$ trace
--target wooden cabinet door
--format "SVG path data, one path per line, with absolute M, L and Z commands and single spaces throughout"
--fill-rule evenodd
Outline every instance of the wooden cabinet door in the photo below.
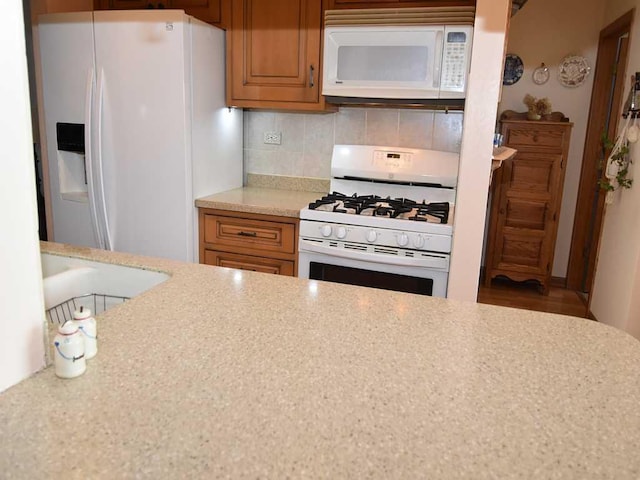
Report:
M 320 98 L 320 85 L 321 0 L 232 0 L 231 23 L 228 39 L 227 55 L 228 67 L 228 104 L 238 106 L 257 106 L 245 101 L 318 103 Z
M 94 0 L 94 9 L 101 10 L 118 9 L 116 10 L 137 9 L 156 8 L 183 9 L 185 13 L 205 22 L 222 27 L 226 26 L 226 20 L 228 16 L 228 0 Z
M 206 250 L 204 255 L 204 263 L 208 265 L 247 270 L 280 275 L 294 276 L 294 262 L 277 259 L 244 255 L 218 251 Z
M 155 6 L 156 1 L 146 0 L 96 0 L 94 3 L 94 9 L 99 10 L 118 9 L 116 10 L 137 9 L 143 9 L 148 8 L 149 5 Z
M 224 26 L 223 5 L 223 0 L 169 0 L 165 4 L 170 8 L 183 9 L 189 15 L 208 23 L 220 26 Z
M 496 269 L 510 272 L 513 280 L 525 280 L 533 276 L 546 276 L 550 271 L 557 227 L 557 209 L 558 203 L 555 198 L 560 177 L 559 172 L 560 156 L 521 153 L 516 159 L 505 162 L 501 169 L 499 194 L 495 229 L 494 252 L 490 266 Z

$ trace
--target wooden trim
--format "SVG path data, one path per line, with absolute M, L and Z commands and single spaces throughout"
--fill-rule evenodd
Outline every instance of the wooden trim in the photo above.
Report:
M 604 195 L 595 189 L 599 177 L 599 169 L 601 146 L 601 134 L 606 124 L 611 73 L 611 67 L 615 61 L 620 36 L 629 31 L 634 17 L 634 8 L 601 31 L 600 36 L 588 122 L 583 157 L 567 274 L 567 287 L 571 289 L 590 291 L 593 278 L 604 210 Z M 616 85 L 614 89 L 613 110 L 608 131 L 609 138 L 615 137 L 619 119 L 618 111 L 626 80 L 625 68 L 628 51 L 628 40 L 622 53 L 618 68 L 623 70 L 617 74 Z M 593 225 L 593 235 L 590 243 L 589 234 Z M 593 210 L 594 203 L 596 206 L 595 217 Z
M 567 281 L 566 277 L 556 277 L 552 276 L 550 279 L 549 285 L 553 287 L 562 288 L 566 288 L 567 284 Z
M 328 10 L 324 11 L 324 26 L 365 25 L 444 25 L 473 25 L 475 17 L 475 7 L 468 7 L 452 6 L 450 7 L 433 7 L 386 9 L 382 8 Z
M 327 4 L 326 8 L 331 9 L 352 9 L 375 8 L 396 8 L 419 7 L 439 7 L 462 6 L 476 6 L 476 0 L 425 0 L 421 1 L 417 0 L 375 0 L 371 1 L 363 0 L 327 0 Z
M 540 120 L 536 120 L 536 124 L 554 124 L 558 122 L 570 122 L 570 119 L 563 114 L 564 113 L 557 111 L 551 112 L 553 113 L 543 115 Z M 511 110 L 505 110 L 500 116 L 500 122 L 510 121 L 514 122 L 517 121 L 521 121 L 525 122 L 529 121 L 527 117 L 528 112 L 518 112 Z

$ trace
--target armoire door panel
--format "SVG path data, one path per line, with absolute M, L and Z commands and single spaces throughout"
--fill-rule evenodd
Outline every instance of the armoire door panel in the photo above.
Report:
M 508 188 L 511 189 L 548 194 L 553 190 L 554 183 L 557 176 L 556 171 L 556 164 L 559 164 L 560 155 L 553 155 L 544 157 L 524 154 L 520 154 L 512 163 L 510 180 Z
M 547 222 L 548 202 L 542 202 L 530 201 L 515 199 L 507 199 L 506 215 L 505 226 L 515 228 L 519 228 L 533 230 L 544 231 Z
M 541 268 L 543 238 L 518 235 L 512 235 L 505 233 L 504 237 L 500 259 L 497 266 L 501 268 L 506 264 L 510 265 Z

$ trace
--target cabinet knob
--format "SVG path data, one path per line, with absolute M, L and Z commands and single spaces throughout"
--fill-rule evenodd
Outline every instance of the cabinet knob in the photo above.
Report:
M 309 68 L 310 74 L 309 88 L 313 88 L 314 86 L 314 68 L 311 64 Z

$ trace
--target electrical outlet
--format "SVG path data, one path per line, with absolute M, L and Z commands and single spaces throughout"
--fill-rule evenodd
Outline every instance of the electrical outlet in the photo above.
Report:
M 265 132 L 264 135 L 264 142 L 265 144 L 269 144 L 280 145 L 281 143 L 281 133 L 279 132 Z

